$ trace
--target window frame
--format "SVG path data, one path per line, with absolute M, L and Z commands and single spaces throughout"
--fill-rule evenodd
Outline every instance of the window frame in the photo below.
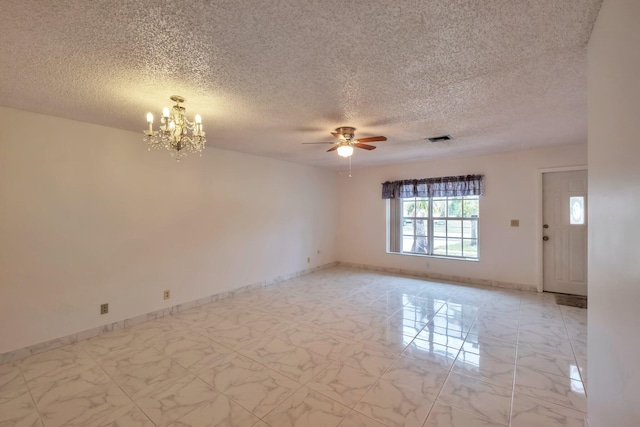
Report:
M 387 252 L 404 255 L 474 261 L 480 261 L 480 235 L 479 231 L 480 217 L 479 213 L 480 207 L 480 195 L 471 195 L 467 196 L 443 196 L 398 198 L 389 200 L 389 223 L 388 243 Z M 460 241 L 460 255 L 449 255 L 448 243 L 446 250 L 447 254 L 435 253 L 434 244 L 437 239 L 455 239 Z M 428 253 L 404 251 L 404 237 L 426 237 Z M 412 200 L 417 204 L 419 200 L 427 200 L 429 206 L 427 216 L 417 216 L 417 208 L 412 216 L 405 216 L 404 202 Z M 470 199 L 478 201 L 478 213 L 465 218 L 464 201 Z M 451 200 L 461 200 L 460 216 L 450 217 L 448 211 Z M 433 217 L 434 201 L 444 201 L 446 207 L 445 216 Z M 464 249 L 465 241 L 475 241 L 476 245 L 475 256 L 464 256 Z M 450 237 L 448 228 L 452 221 L 460 221 L 460 235 L 455 237 Z M 472 227 L 475 221 L 475 235 L 471 237 L 465 237 L 464 221 L 471 221 Z M 426 221 L 426 236 L 416 235 L 417 224 L 419 220 Z M 436 221 L 444 221 L 445 227 L 444 236 L 435 236 Z M 405 234 L 404 223 L 407 219 L 413 222 L 413 234 Z

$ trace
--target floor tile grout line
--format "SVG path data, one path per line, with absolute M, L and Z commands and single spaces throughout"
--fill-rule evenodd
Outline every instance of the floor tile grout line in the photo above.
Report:
M 17 366 L 16 366 L 19 371 L 20 375 L 23 380 L 24 384 L 26 388 L 37 415 L 39 419 L 43 426 L 45 426 L 44 420 L 42 415 L 39 410 L 32 393 L 31 388 L 28 383 L 22 369 L 18 364 Z
M 431 412 L 435 406 L 445 386 L 449 379 L 456 361 L 460 354 L 461 350 L 460 348 L 457 353 L 455 358 L 453 358 L 453 361 L 447 372 L 447 375 L 444 381 L 441 385 L 428 413 L 426 417 L 424 423 L 428 419 Z M 463 346 L 469 334 L 468 330 L 463 341 Z M 477 319 L 477 315 L 471 323 L 471 328 Z M 438 311 L 444 307 L 443 305 Z
M 185 367 L 178 361 L 167 355 L 161 350 L 154 346 L 154 345 L 143 339 L 150 347 L 161 353 L 163 357 L 168 359 L 177 364 L 190 374 L 194 376 L 195 379 L 199 379 L 212 388 L 218 393 L 223 395 L 237 404 L 255 416 L 252 412 L 248 410 L 229 396 L 217 389 L 202 378 L 196 373 Z M 116 384 L 131 401 L 135 407 L 137 407 L 153 424 L 157 426 L 143 409 L 139 407 L 133 399 L 125 392 L 121 388 L 117 382 L 105 371 L 105 374 L 110 377 L 113 383 Z M 204 404 L 197 406 L 192 410 L 171 422 L 174 423 L 191 414 L 206 404 L 205 402 Z M 217 342 L 206 336 L 204 337 L 208 339 L 213 343 L 218 344 L 228 349 L 241 356 L 246 357 L 238 352 Z M 273 370 L 262 364 L 260 365 L 267 369 Z M 99 365 L 98 361 L 95 362 Z M 100 366 L 103 371 L 105 370 Z M 192 330 L 190 327 L 188 330 Z M 260 420 L 262 419 L 256 416 Z
M 585 394 L 585 398 L 587 395 L 587 391 L 584 382 L 584 378 L 583 374 L 580 369 L 578 364 L 577 357 L 574 344 L 572 339 L 569 336 L 569 345 L 571 346 L 572 352 L 573 357 L 576 364 L 577 369 L 580 376 L 581 385 L 582 385 Z M 560 312 L 563 322 L 565 329 L 567 329 L 566 326 L 566 322 L 564 318 L 564 314 L 562 309 L 560 307 Z
M 95 358 L 87 351 L 83 347 L 83 351 L 93 360 L 97 367 L 99 367 L 104 374 L 109 378 L 114 385 L 118 387 L 123 394 L 123 395 L 127 397 L 133 405 L 136 408 L 142 413 L 143 413 L 147 420 L 157 427 L 157 425 L 147 414 L 143 409 L 139 407 L 132 397 L 127 394 L 118 383 L 107 371 L 102 365 L 99 360 Z
M 296 383 L 300 386 L 294 390 L 294 391 L 290 393 L 277 404 L 270 410 L 261 417 L 260 417 L 247 408 L 246 408 L 239 402 L 235 399 L 223 392 L 218 390 L 220 394 L 224 395 L 226 397 L 253 415 L 261 421 L 262 421 L 272 412 L 276 409 L 283 403 L 304 387 L 306 387 L 306 384 L 300 385 L 300 383 Z
M 518 355 L 520 335 L 520 327 L 522 304 L 522 299 L 520 299 L 518 310 L 517 328 L 516 347 L 515 357 L 514 364 L 514 371 L 512 385 L 511 395 L 511 399 L 509 411 L 509 426 L 512 425 L 515 395 L 516 382 L 518 367 Z
M 581 379 L 572 378 L 571 376 L 566 375 L 562 375 L 555 373 L 544 371 L 538 368 L 534 367 L 525 366 L 519 365 L 516 362 L 516 367 L 518 367 L 529 370 L 533 371 L 536 373 L 544 375 L 550 375 L 553 377 L 559 377 L 570 380 L 575 381 L 581 381 Z
M 377 378 L 368 388 L 367 390 L 358 401 L 351 409 L 350 407 L 350 411 L 355 411 L 360 414 L 368 418 L 371 418 L 364 414 L 363 414 L 355 409 L 362 401 L 371 390 L 378 382 L 382 380 L 382 378 L 402 355 L 406 349 L 415 339 L 415 336 L 398 354 L 385 370 Z M 435 404 L 435 400 L 434 400 L 431 405 L 430 409 L 425 418 L 425 422 L 428 417 L 428 416 L 432 409 Z M 437 313 L 444 305 L 443 305 L 435 312 Z M 397 310 L 395 311 L 397 312 L 403 309 L 401 308 Z M 382 423 L 380 424 L 385 424 L 377 420 L 376 421 Z M 341 423 L 344 419 L 343 417 L 343 420 L 339 422 Z M 325 397 L 329 397 L 327 396 L 325 395 Z M 344 362 L 340 362 L 343 363 L 344 365 Z M 320 375 L 319 373 L 317 376 Z M 407 305 L 406 303 L 405 306 Z
M 339 423 L 336 427 L 340 427 L 347 417 L 353 412 L 354 412 L 359 415 L 375 422 L 384 426 L 386 426 L 386 424 L 367 415 L 363 414 L 355 409 L 355 405 L 354 408 L 350 410 L 350 411 Z
M 311 388 L 307 385 L 311 380 L 302 385 L 292 393 L 289 395 L 262 417 L 258 417 L 261 421 L 274 411 L 287 400 L 300 390 L 305 387 L 314 392 L 320 394 L 324 397 L 340 405 L 348 408 L 350 413 L 354 409 L 355 405 L 351 408 L 344 404 L 321 392 L 315 390 Z M 344 420 L 343 416 L 340 423 Z M 227 396 L 230 400 L 232 398 Z M 251 411 L 248 412 L 252 413 Z
M 363 414 L 355 409 L 358 404 L 361 403 L 364 398 L 375 385 L 381 378 L 381 376 L 380 376 L 376 378 L 376 379 L 367 389 L 365 393 L 363 393 L 362 397 L 351 407 L 349 408 L 351 413 L 351 411 L 355 411 L 362 415 L 367 416 L 365 417 L 373 419 L 372 418 Z M 314 391 L 321 394 L 326 397 L 336 402 L 341 404 L 343 406 L 348 406 L 342 403 L 341 403 L 319 391 L 312 389 Z M 341 419 L 340 424 L 344 420 L 344 416 L 342 421 Z M 379 421 L 374 419 L 374 420 L 380 422 L 382 425 L 383 423 Z M 319 374 L 315 376 L 318 376 L 322 373 L 319 373 Z
M 229 349 L 238 355 L 249 359 L 253 362 L 258 364 L 267 370 L 278 374 L 294 382 L 300 386 L 290 394 L 283 400 L 283 402 L 294 394 L 299 390 L 304 387 L 308 387 L 307 385 L 312 379 L 321 374 L 321 372 L 313 376 L 306 382 L 302 383 L 297 380 L 275 369 L 267 364 L 261 362 L 249 357 L 242 354 L 238 351 L 247 346 L 243 346 L 237 349 Z M 332 360 L 324 356 L 318 354 L 314 352 L 303 347 L 292 344 L 290 345 L 313 353 L 329 361 L 333 362 Z M 238 404 L 246 410 L 248 410 L 234 399 L 223 392 L 224 391 L 216 390 Z M 281 404 L 282 402 L 277 405 L 270 411 L 262 417 L 258 417 L 261 421 L 265 417 Z M 323 394 L 323 396 L 335 401 L 335 400 Z M 254 373 L 248 376 L 247 379 L 256 374 Z M 218 342 L 208 337 L 211 340 L 217 343 Z M 338 403 L 344 406 L 346 405 L 336 401 Z M 277 338 L 277 336 L 270 335 L 274 338 Z M 249 411 L 252 414 L 257 417 L 253 412 Z M 321 329 L 317 327 L 315 329 Z M 194 375 L 198 375 L 194 373 Z
M 510 422 L 507 424 L 503 424 L 500 422 L 492 419 L 482 414 L 476 413 L 478 412 L 473 412 L 468 410 L 446 402 L 439 401 L 435 401 L 434 404 L 438 403 L 449 406 L 455 409 L 475 416 L 483 419 L 492 423 L 496 423 L 506 427 L 510 427 Z M 464 427 L 466 426 L 461 426 Z
M 540 396 L 535 396 L 525 391 L 518 391 L 521 393 L 531 398 L 554 404 L 579 412 L 584 412 L 579 409 L 575 407 L 566 405 L 562 403 L 539 397 Z M 528 369 L 529 369 L 537 373 L 554 376 L 568 378 L 574 380 L 570 377 L 566 377 L 564 376 L 546 372 L 534 368 L 522 367 Z M 564 315 L 561 308 L 558 308 L 560 314 L 563 324 L 566 330 L 566 323 L 564 319 Z M 577 366 L 577 362 L 575 352 L 572 345 L 572 353 L 573 358 Z M 556 353 L 552 351 L 547 351 L 547 353 L 552 354 L 562 355 L 566 356 L 567 355 L 560 352 Z M 516 353 L 520 348 L 520 339 L 518 335 L 518 344 L 516 349 Z M 526 345 L 523 347 L 531 348 L 535 351 L 539 351 L 531 346 Z M 516 385 L 514 380 L 514 385 L 513 400 L 515 399 L 515 389 Z M 517 364 L 517 352 L 516 354 L 516 376 L 517 374 L 517 370 L 519 365 Z
M 558 402 L 559 401 L 552 400 L 549 398 L 545 398 L 533 395 L 524 391 L 521 391 L 517 392 L 526 395 L 526 396 L 535 400 L 539 400 L 545 402 L 550 403 L 554 405 L 560 406 L 564 408 L 569 409 L 573 411 L 581 413 L 586 414 L 586 412 L 582 410 L 572 406 L 567 406 L 566 404 Z

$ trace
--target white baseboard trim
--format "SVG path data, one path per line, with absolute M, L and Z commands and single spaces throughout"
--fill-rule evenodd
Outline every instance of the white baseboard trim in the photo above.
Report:
M 410 270 L 395 268 L 382 267 L 371 265 L 339 261 L 337 264 L 340 266 L 397 274 L 406 276 L 423 278 L 440 281 L 451 282 L 462 284 L 480 286 L 493 287 L 534 292 L 537 292 L 537 285 L 523 284 L 493 280 L 479 279 L 460 276 L 426 272 L 422 272 Z
M 145 322 L 180 313 L 189 309 L 234 296 L 251 290 L 273 285 L 293 278 L 305 275 L 321 270 L 336 266 L 337 262 L 327 264 L 279 276 L 272 279 L 251 284 L 229 291 L 223 292 L 185 303 L 172 306 L 100 326 L 19 349 L 0 354 L 0 365 L 13 362 L 17 362 L 33 355 L 88 339 L 116 330 L 123 329 Z

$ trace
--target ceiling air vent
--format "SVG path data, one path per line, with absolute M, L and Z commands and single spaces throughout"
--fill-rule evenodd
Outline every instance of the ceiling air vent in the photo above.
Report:
M 449 135 L 442 135 L 444 136 L 431 137 L 427 138 L 428 141 L 433 142 L 439 142 L 448 141 L 454 139 Z

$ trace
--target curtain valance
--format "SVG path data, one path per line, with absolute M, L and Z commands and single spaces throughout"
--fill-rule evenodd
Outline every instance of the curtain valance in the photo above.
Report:
M 459 196 L 480 195 L 484 194 L 484 190 L 483 175 L 465 175 L 461 176 L 455 176 L 395 181 L 387 181 L 382 184 L 382 199 L 388 199 L 418 197 L 436 197 Z

